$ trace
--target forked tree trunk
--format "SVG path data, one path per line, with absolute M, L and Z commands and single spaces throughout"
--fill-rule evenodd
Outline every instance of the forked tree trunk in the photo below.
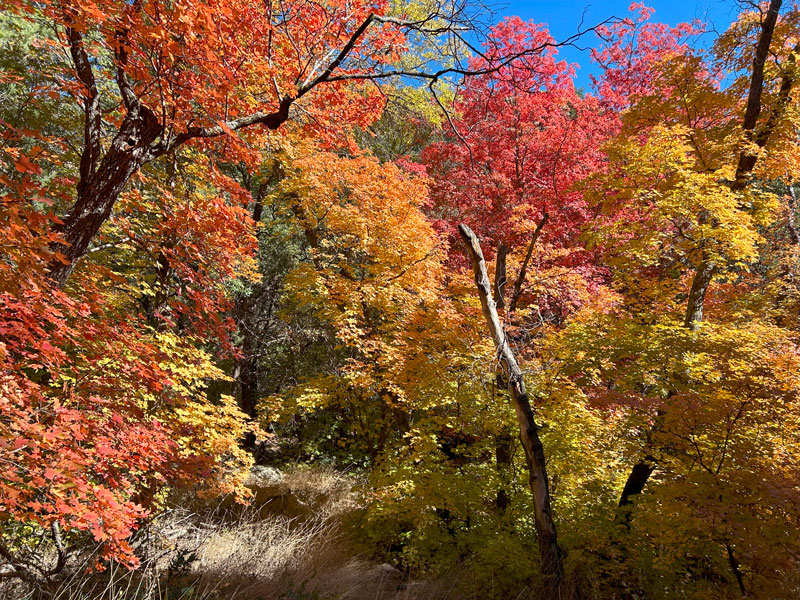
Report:
M 529 481 L 534 503 L 534 516 L 539 545 L 541 570 L 549 598 L 557 599 L 564 598 L 564 578 L 561 552 L 558 545 L 556 527 L 552 516 L 549 487 L 544 450 L 523 380 L 523 375 L 515 356 L 508 343 L 497 313 L 491 290 L 492 285 L 488 276 L 485 262 L 478 238 L 467 225 L 461 224 L 459 230 L 472 264 L 483 313 L 497 350 L 498 358 L 504 373 L 510 395 L 514 404 L 529 473 Z
M 155 115 L 145 107 L 141 106 L 127 114 L 117 134 L 96 169 L 92 171 L 82 163 L 77 201 L 61 224 L 55 226 L 55 231 L 62 235 L 66 244 L 56 247 L 64 255 L 64 261 L 54 259 L 50 265 L 50 277 L 59 287 L 63 287 L 78 261 L 87 253 L 90 244 L 112 212 L 113 207 L 130 178 L 139 171 L 148 158 L 150 146 L 161 133 L 161 126 Z

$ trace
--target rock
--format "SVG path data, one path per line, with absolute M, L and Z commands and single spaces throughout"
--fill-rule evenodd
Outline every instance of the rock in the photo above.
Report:
M 399 585 L 397 589 L 397 593 L 394 597 L 394 600 L 413 600 L 433 597 L 431 585 L 424 581 L 409 581 Z M 437 593 L 435 597 L 440 597 Z
M 273 467 L 258 465 L 252 467 L 245 481 L 245 485 L 250 488 L 268 488 L 280 484 L 283 480 L 284 476 L 281 471 Z

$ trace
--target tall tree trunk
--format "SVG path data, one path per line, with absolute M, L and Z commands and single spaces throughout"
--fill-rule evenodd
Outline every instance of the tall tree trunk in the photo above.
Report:
M 254 338 L 256 334 L 253 318 L 259 316 L 252 313 L 258 305 L 258 293 L 253 296 L 241 296 L 237 299 L 234 315 L 239 333 L 242 337 L 240 348 L 241 355 L 237 358 L 234 371 L 235 379 L 239 389 L 239 402 L 241 410 L 253 420 L 257 418 L 256 406 L 259 394 L 258 354 Z M 254 200 L 252 215 L 253 222 L 259 224 L 263 211 L 263 199 L 267 190 L 267 183 L 262 183 L 256 192 L 251 190 Z M 247 433 L 244 440 L 244 446 L 255 451 L 255 434 Z M 250 188 L 251 181 L 247 178 L 245 184 Z M 245 178 L 250 176 L 245 172 Z
M 511 496 L 510 491 L 512 476 L 513 439 L 509 432 L 503 431 L 495 436 L 495 449 L 496 467 L 500 482 L 496 495 L 495 503 L 498 513 L 504 514 L 511 502 Z
M 746 142 L 754 142 L 760 149 L 765 146 L 778 120 L 786 102 L 794 80 L 794 75 L 787 72 L 783 79 L 778 101 L 772 114 L 762 131 L 755 133 L 758 120 L 761 114 L 764 77 L 764 68 L 768 55 L 782 0 L 771 0 L 761 23 L 762 30 L 754 52 L 746 109 L 742 124 Z M 757 161 L 757 155 L 746 143 L 740 152 L 732 188 L 736 191 L 741 191 L 746 187 L 750 174 L 753 170 Z
M 258 396 L 258 374 L 255 360 L 249 347 L 243 350 L 243 355 L 237 362 L 236 372 L 237 371 L 240 395 L 239 399 L 241 410 L 253 420 L 257 418 L 256 407 Z M 247 432 L 241 442 L 243 446 L 251 451 L 256 451 L 256 435 L 252 432 Z
M 494 342 L 512 400 L 514 404 L 529 473 L 530 488 L 533 496 L 535 525 L 539 544 L 541 570 L 550 598 L 565 598 L 563 567 L 560 548 L 558 544 L 556 527 L 552 516 L 549 486 L 544 449 L 538 434 L 538 429 L 524 384 L 523 375 L 515 356 L 508 343 L 497 313 L 491 290 L 492 285 L 489 279 L 483 254 L 478 239 L 469 227 L 461 223 L 459 230 L 468 252 L 472 264 L 483 313 Z

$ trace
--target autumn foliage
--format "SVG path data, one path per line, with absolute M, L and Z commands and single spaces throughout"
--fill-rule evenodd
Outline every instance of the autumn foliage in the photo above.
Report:
M 564 61 L 546 25 L 509 17 L 484 30 L 467 3 L 286 0 L 71 2 L 3 0 L 0 39 L 0 593 L 54 595 L 67 583 L 114 566 L 135 570 L 147 550 L 138 534 L 180 503 L 197 507 L 257 503 L 245 482 L 253 464 L 324 464 L 360 475 L 359 504 L 343 527 L 361 556 L 397 565 L 410 578 L 452 582 L 453 597 L 732 598 L 794 598 L 800 589 L 800 379 L 797 189 L 800 162 L 798 81 L 800 7 L 778 1 L 747 5 L 722 34 L 697 21 L 668 27 L 643 4 L 582 34 L 593 63 L 590 89 L 576 88 L 577 66 Z

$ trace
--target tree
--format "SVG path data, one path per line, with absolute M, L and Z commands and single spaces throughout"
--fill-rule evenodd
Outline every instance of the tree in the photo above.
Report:
M 554 51 L 520 61 L 494 73 L 471 79 L 454 100 L 458 117 L 452 121 L 452 129 L 445 128 L 446 140 L 426 148 L 421 158 L 432 177 L 432 205 L 429 212 L 437 228 L 449 237 L 455 263 L 461 258 L 455 251 L 458 224 L 462 221 L 474 229 L 487 246 L 487 253 L 505 247 L 516 273 L 510 272 L 505 290 L 512 295 L 507 310 L 513 313 L 523 293 L 528 292 L 525 304 L 533 297 L 548 321 L 561 319 L 581 301 L 581 297 L 597 278 L 589 254 L 578 239 L 580 228 L 591 216 L 577 184 L 590 173 L 603 169 L 601 145 L 615 127 L 615 116 L 603 110 L 595 97 L 578 95 L 572 83 L 573 68 L 556 60 Z M 494 29 L 491 38 L 498 52 L 514 52 L 523 47 L 545 43 L 551 37 L 541 26 L 511 18 Z M 526 281 L 532 257 L 536 265 L 535 281 Z M 505 307 L 504 295 L 495 290 L 499 308 Z M 504 256 L 497 269 L 502 272 L 506 261 Z M 537 280 L 548 283 L 536 289 Z
M 372 156 L 344 158 L 321 151 L 309 142 L 302 142 L 293 150 L 293 158 L 285 167 L 286 174 L 276 191 L 281 195 L 283 213 L 290 216 L 291 227 L 303 236 L 307 257 L 288 273 L 285 283 L 286 300 L 297 315 L 309 315 L 319 323 L 319 327 L 331 330 L 335 346 L 327 352 L 335 368 L 314 374 L 292 390 L 286 390 L 284 411 L 307 413 L 328 409 L 344 411 L 342 422 L 353 428 L 347 445 L 358 446 L 374 460 L 381 455 L 392 437 L 408 428 L 404 420 L 406 393 L 414 387 L 403 379 L 409 376 L 406 365 L 415 351 L 411 346 L 420 319 L 426 319 L 426 306 L 436 306 L 440 272 L 436 237 L 420 210 L 427 194 L 423 181 L 393 164 L 380 165 Z
M 208 190 L 182 196 L 183 204 L 165 219 L 136 226 L 137 237 L 118 240 L 112 227 L 108 246 L 97 251 L 107 254 L 74 280 L 80 301 L 52 288 L 46 274 L 53 253 L 48 219 L 29 198 L 46 205 L 54 202 L 46 172 L 53 157 L 43 149 L 30 158 L 13 145 L 15 131 L 6 129 L 3 170 L 2 220 L 5 224 L 0 299 L 2 331 L 2 417 L 0 421 L 0 450 L 8 466 L 0 479 L 3 518 L 0 551 L 10 570 L 3 573 L 44 587 L 63 574 L 68 552 L 77 539 L 100 546 L 99 557 L 135 566 L 138 561 L 127 540 L 142 519 L 160 505 L 160 493 L 166 486 L 189 487 L 200 493 L 245 493 L 241 482 L 251 459 L 238 448 L 238 440 L 248 428 L 230 396 L 209 403 L 206 396 L 207 381 L 224 376 L 201 347 L 204 339 L 221 331 L 185 317 L 187 310 L 217 312 L 223 278 L 247 271 L 236 257 L 248 240 L 236 210 L 207 196 Z M 160 268 L 171 274 L 159 281 L 125 281 L 129 265 L 156 259 L 149 251 L 152 245 L 163 250 Z M 153 198 L 146 191 L 126 198 L 128 213 L 117 216 L 115 226 L 124 232 L 132 219 L 150 220 Z M 30 545 L 43 529 L 59 553 L 56 564 L 42 564 Z M 184 243 L 175 254 L 159 225 L 167 225 L 171 236 L 180 227 Z M 162 295 L 163 300 L 151 316 L 140 311 L 142 299 Z M 204 260 L 214 261 L 213 273 L 203 270 Z M 214 225 L 222 211 L 229 226 Z M 203 287 L 205 296 L 193 293 L 193 286 Z M 113 258 L 123 257 L 121 274 Z
M 743 36 L 759 31 L 745 98 L 742 75 L 738 83 L 722 90 L 719 83 L 724 74 L 724 61 L 716 70 L 693 52 L 678 43 L 676 36 L 686 30 L 679 27 L 669 33 L 647 28 L 638 52 L 620 52 L 634 25 L 619 30 L 623 34 L 602 56 L 641 57 L 634 72 L 645 84 L 628 81 L 627 102 L 636 101 L 627 112 L 628 136 L 615 143 L 632 144 L 619 155 L 611 151 L 621 167 L 610 176 L 631 181 L 621 193 L 603 192 L 619 208 L 621 199 L 632 190 L 635 203 L 615 213 L 626 223 L 626 250 L 643 248 L 644 265 L 661 270 L 688 263 L 694 268 L 684 311 L 683 324 L 690 329 L 697 329 L 704 316 L 705 299 L 712 279 L 722 271 L 739 268 L 754 260 L 760 237 L 756 228 L 769 220 L 776 204 L 773 196 L 753 188 L 751 177 L 757 163 L 753 147 L 764 148 L 770 140 L 776 153 L 792 152 L 797 143 L 792 134 L 780 138 L 795 77 L 793 38 L 772 42 L 781 4 L 773 1 L 756 23 L 748 13 L 739 18 L 750 26 L 736 25 L 718 41 L 717 56 L 742 57 Z M 630 496 L 641 492 L 655 464 L 652 457 L 634 467 L 620 503 L 627 504 Z M 624 97 L 613 84 L 628 64 L 612 66 L 612 58 L 602 86 L 615 91 L 614 99 Z M 767 65 L 766 57 L 772 45 L 774 56 L 788 55 L 781 66 Z M 643 281 L 638 273 L 629 285 L 640 287 Z M 729 66 L 740 69 L 745 59 L 737 58 Z M 770 109 L 762 109 L 762 97 L 770 98 Z M 769 153 L 762 157 L 765 169 L 772 161 Z M 797 17 L 793 11 L 785 18 L 789 24 Z M 650 288 L 645 297 L 661 287 L 647 284 Z M 653 41 L 666 33 L 667 41 Z M 743 118 L 737 111 L 744 107 Z M 765 70 L 771 74 L 765 81 Z M 636 157 L 642 147 L 645 153 Z
M 498 357 L 508 384 L 508 390 L 513 400 L 520 430 L 520 435 L 525 452 L 534 504 L 536 528 L 541 557 L 541 569 L 545 579 L 546 588 L 558 598 L 564 593 L 563 568 L 556 530 L 552 515 L 545 454 L 525 387 L 522 371 L 506 339 L 491 292 L 491 286 L 479 240 L 467 226 L 461 225 L 460 231 L 472 264 L 483 313 L 496 348 Z
M 409 13 L 394 14 L 386 1 L 306 3 L 301 1 L 275 4 L 232 1 L 222 5 L 190 4 L 166 5 L 158 0 L 122 5 L 111 2 L 85 4 L 39 3 L 10 3 L 4 7 L 29 19 L 50 21 L 57 36 L 47 43 L 68 53 L 70 62 L 59 62 L 52 76 L 62 93 L 76 100 L 83 114 L 83 135 L 74 145 L 79 165 L 74 202 L 55 229 L 63 238 L 59 257 L 50 264 L 51 278 L 61 287 L 110 214 L 122 190 L 142 166 L 188 143 L 203 149 L 212 138 L 227 137 L 230 151 L 246 154 L 246 143 L 230 136 L 236 131 L 260 125 L 274 131 L 290 119 L 290 109 L 301 110 L 297 123 L 330 140 L 351 125 L 365 125 L 376 117 L 381 105 L 380 95 L 365 82 L 401 76 L 435 81 L 450 74 L 463 76 L 474 72 L 458 63 L 471 23 L 466 6 L 435 2 L 427 11 L 412 4 Z M 475 73 L 492 71 L 522 56 L 540 53 L 545 46 L 523 48 L 512 55 L 499 55 Z M 412 44 L 428 49 L 412 67 L 403 64 L 399 56 Z M 453 43 L 437 45 L 436 40 L 451 38 Z
M 433 179 L 430 213 L 438 229 L 452 240 L 457 230 L 465 243 L 486 318 L 500 358 L 499 389 L 507 388 L 518 415 L 518 426 L 530 476 L 535 526 L 541 555 L 541 571 L 550 594 L 565 593 L 564 571 L 551 511 L 544 453 L 512 345 L 519 348 L 520 355 L 536 362 L 538 348 L 549 327 L 558 326 L 599 287 L 600 274 L 579 237 L 580 229 L 591 216 L 578 185 L 589 173 L 603 169 L 602 143 L 614 130 L 617 118 L 592 97 L 579 95 L 572 85 L 573 69 L 564 62 L 556 62 L 555 52 L 524 59 L 490 74 L 471 79 L 455 98 L 457 116 L 449 121 L 445 140 L 424 150 L 422 159 Z M 514 52 L 515 48 L 544 43 L 550 36 L 542 26 L 509 18 L 494 29 L 490 37 L 494 45 L 486 52 Z M 494 294 L 507 322 L 501 323 L 493 301 L 482 250 L 472 227 L 495 249 Z M 514 444 L 510 429 L 495 437 L 498 470 L 510 470 L 509 463 Z M 450 260 L 455 267 L 464 265 L 453 242 Z M 505 486 L 496 491 L 499 506 L 509 503 Z M 517 271 L 510 278 L 507 262 Z

